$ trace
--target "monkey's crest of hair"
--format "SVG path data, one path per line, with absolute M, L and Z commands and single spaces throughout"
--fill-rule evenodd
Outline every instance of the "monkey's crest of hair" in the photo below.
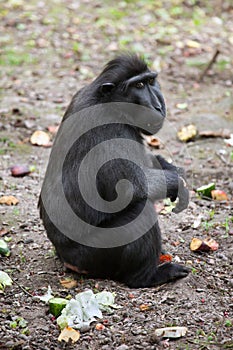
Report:
M 104 83 L 105 82 L 109 82 L 117 84 L 127 80 L 132 77 L 136 76 L 149 70 L 149 69 L 146 63 L 142 58 L 135 54 L 123 54 L 108 62 L 104 69 L 101 73 L 98 78 L 97 77 L 98 82 Z

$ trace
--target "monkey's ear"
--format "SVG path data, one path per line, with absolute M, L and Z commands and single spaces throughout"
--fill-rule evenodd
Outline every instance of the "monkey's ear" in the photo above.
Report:
M 115 84 L 113 83 L 105 83 L 101 85 L 100 88 L 100 92 L 103 94 L 108 94 L 112 91 L 115 86 Z

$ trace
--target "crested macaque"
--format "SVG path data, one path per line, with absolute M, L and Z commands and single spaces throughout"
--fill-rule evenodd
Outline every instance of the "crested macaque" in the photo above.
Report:
M 85 133 L 75 141 L 66 156 L 62 170 L 62 184 L 66 199 L 75 214 L 94 228 L 91 232 L 80 232 L 85 226 L 76 225 L 74 234 L 84 237 L 95 233 L 95 229 L 109 230 L 113 228 L 122 228 L 121 234 L 134 236 L 134 232 L 129 232 L 131 228 L 130 224 L 145 208 L 146 221 L 138 224 L 135 233 L 135 239 L 131 240 L 125 244 L 111 247 L 98 245 L 98 239 L 101 240 L 101 233 L 95 237 L 96 245 L 81 244 L 78 239 L 73 239 L 66 235 L 65 229 L 61 231 L 53 221 L 44 204 L 44 198 L 51 195 L 50 211 L 55 213 L 58 209 L 59 200 L 52 198 L 53 190 L 48 187 L 40 197 L 39 203 L 40 215 L 49 238 L 55 247 L 58 255 L 67 267 L 79 273 L 84 273 L 93 278 L 104 278 L 113 279 L 124 283 L 132 288 L 150 287 L 165 283 L 188 275 L 189 269 L 184 266 L 170 262 L 161 264 L 159 260 L 162 251 L 160 230 L 154 207 L 154 202 L 159 199 L 169 198 L 173 201 L 179 199 L 174 210 L 177 214 L 188 206 L 189 192 L 180 169 L 169 163 L 164 159 L 149 152 L 143 144 L 143 134 L 153 134 L 161 128 L 166 114 L 165 102 L 157 78 L 157 73 L 150 70 L 144 60 L 133 54 L 126 54 L 117 57 L 109 62 L 95 80 L 75 94 L 63 118 L 56 141 L 58 146 L 60 135 L 64 134 L 64 123 L 74 114 L 99 105 L 120 103 L 133 104 L 136 113 L 130 115 L 131 121 L 137 117 L 137 125 L 131 123 L 111 122 L 93 128 Z M 100 197 L 106 202 L 106 206 L 117 198 L 117 183 L 125 178 L 133 184 L 133 195 L 129 195 L 127 188 L 121 194 L 128 204 L 116 212 L 99 210 L 86 203 L 79 186 L 78 173 L 85 155 L 95 146 L 101 143 L 104 148 L 103 140 L 128 140 L 137 142 L 140 146 L 137 157 L 142 159 L 143 167 L 139 166 L 124 156 L 124 149 L 119 142 L 109 151 L 116 156 L 101 166 L 96 177 L 96 188 Z M 145 116 L 140 116 L 140 108 L 145 108 L 151 112 L 149 124 Z M 145 223 L 151 221 L 151 226 L 144 233 Z M 152 121 L 153 113 L 160 118 L 160 123 L 156 118 Z M 51 153 L 49 163 L 53 162 L 53 153 Z M 94 160 L 98 163 L 98 153 Z M 149 131 L 145 124 L 150 125 Z M 45 183 L 48 176 L 46 172 Z M 130 203 L 126 201 L 130 197 Z M 95 117 L 99 118 L 98 112 Z

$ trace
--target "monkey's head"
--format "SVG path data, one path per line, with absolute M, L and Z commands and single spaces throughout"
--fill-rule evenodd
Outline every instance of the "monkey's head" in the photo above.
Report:
M 143 117 L 144 119 L 145 125 L 151 126 L 151 132 L 147 130 L 147 131 L 142 127 L 141 131 L 145 134 L 153 134 L 161 128 L 163 121 L 166 116 L 166 108 L 164 98 L 160 89 L 160 85 L 157 81 L 157 73 L 150 70 L 144 60 L 135 55 L 122 55 L 109 62 L 101 73 L 94 82 L 97 87 L 97 92 L 99 103 L 114 102 L 123 102 L 130 103 L 146 107 L 149 112 L 150 116 L 146 112 L 146 119 L 144 115 L 138 116 L 134 115 L 134 118 L 141 119 L 140 121 L 143 125 Z

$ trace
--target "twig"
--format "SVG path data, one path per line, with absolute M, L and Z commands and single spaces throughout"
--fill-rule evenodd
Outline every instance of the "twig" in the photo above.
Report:
M 198 80 L 200 83 L 206 75 L 209 70 L 216 61 L 217 58 L 220 52 L 219 48 L 218 50 L 217 48 L 213 56 L 209 62 L 207 66 L 201 74 Z
M 217 151 L 216 154 L 220 159 L 222 162 L 228 166 L 231 164 L 219 153 Z
M 11 278 L 16 285 L 25 293 L 31 297 L 34 298 L 34 296 L 30 293 L 23 287 L 17 282 L 16 281 L 15 279 L 11 277 Z

